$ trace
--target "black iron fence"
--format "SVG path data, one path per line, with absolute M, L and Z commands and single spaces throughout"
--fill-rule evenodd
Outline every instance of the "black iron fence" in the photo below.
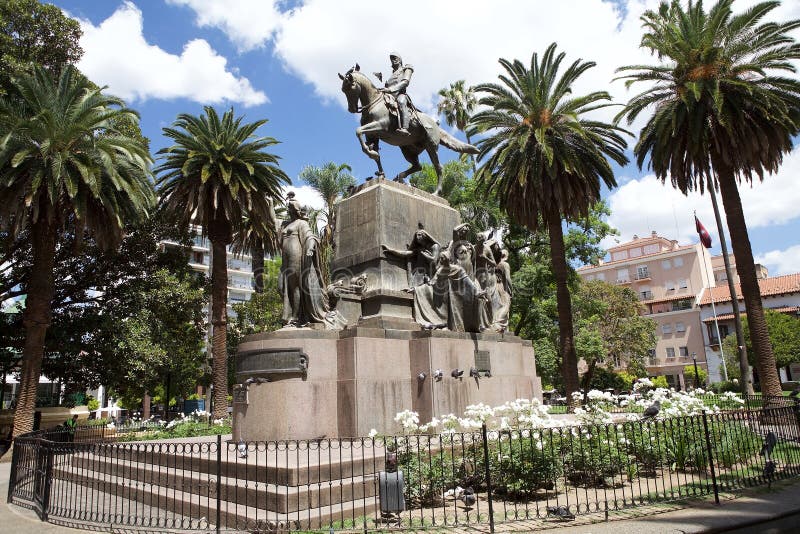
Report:
M 654 503 L 700 497 L 765 484 L 800 474 L 800 431 L 796 406 L 780 406 L 656 420 L 626 420 L 610 424 L 488 431 L 485 426 L 472 432 L 313 441 L 229 442 L 219 436 L 158 442 L 113 442 L 108 434 L 95 434 L 92 439 L 62 432 L 37 432 L 15 440 L 8 501 L 35 509 L 42 519 L 80 525 L 164 531 L 168 530 L 239 531 L 262 532 L 291 530 L 314 531 L 439 527 L 527 520 L 531 529 L 580 514 L 609 512 Z

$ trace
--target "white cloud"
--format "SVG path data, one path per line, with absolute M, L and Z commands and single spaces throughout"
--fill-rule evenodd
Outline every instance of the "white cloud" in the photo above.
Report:
M 216 0 L 166 0 L 170 4 L 190 7 L 196 13 L 196 24 L 201 27 L 214 27 L 222 30 L 241 51 L 246 51 L 261 47 L 269 39 L 280 24 L 281 15 L 276 6 L 277 2 L 270 0 L 227 0 L 223 2 Z
M 648 235 L 654 230 L 663 236 L 678 240 L 682 243 L 697 242 L 692 213 L 696 210 L 698 216 L 712 236 L 716 246 L 718 239 L 711 201 L 708 194 L 691 193 L 685 197 L 668 183 L 664 185 L 651 174 L 640 178 L 627 181 L 607 197 L 611 212 L 608 222 L 620 230 L 620 241 L 628 240 L 635 234 L 641 236 Z M 747 185 L 740 186 L 740 194 L 748 229 L 784 224 L 800 217 L 800 189 L 797 185 L 797 177 L 800 173 L 800 147 L 784 158 L 784 162 L 777 175 L 767 175 L 762 183 L 756 183 L 751 187 Z M 719 192 L 717 198 L 725 225 L 724 209 Z
M 258 105 L 268 101 L 265 93 L 254 89 L 249 81 L 228 68 L 226 58 L 217 54 L 205 40 L 195 39 L 186 43 L 181 55 L 171 54 L 155 45 L 148 44 L 143 35 L 142 12 L 130 2 L 125 2 L 110 17 L 95 27 L 89 20 L 79 20 L 83 33 L 80 43 L 85 52 L 78 66 L 89 78 L 99 84 L 110 86 L 110 92 L 127 100 L 166 99 L 185 98 L 204 104 L 218 104 L 226 101 L 242 103 L 246 106 Z
M 325 205 L 324 201 L 319 193 L 314 189 L 307 185 L 302 186 L 289 186 L 284 188 L 284 195 L 290 191 L 294 192 L 297 200 L 299 201 L 301 205 L 310 207 L 316 210 L 322 209 Z
M 653 63 L 655 58 L 638 47 L 642 33 L 640 17 L 645 10 L 656 8 L 660 0 L 578 0 L 554 2 L 550 0 L 495 0 L 489 3 L 484 0 L 407 0 L 400 6 L 382 5 L 364 0 L 303 0 L 290 10 L 282 0 L 167 0 L 172 4 L 186 6 L 194 11 L 198 26 L 219 28 L 241 50 L 251 50 L 272 42 L 275 54 L 289 72 L 312 85 L 320 97 L 345 105 L 336 71 L 342 72 L 358 61 L 364 72 L 390 72 L 388 52 L 396 50 L 416 69 L 409 92 L 419 107 L 430 112 L 435 109 L 438 90 L 459 79 L 464 79 L 470 84 L 496 80 L 501 71 L 497 58 L 518 59 L 527 64 L 533 51 L 543 52 L 550 43 L 558 42 L 559 50 L 567 53 L 566 62 L 580 58 L 597 62 L 597 66 L 583 74 L 575 86 L 576 94 L 606 89 L 616 102 L 624 102 L 631 94 L 621 81 L 612 82 L 617 67 L 628 64 Z M 783 20 L 800 15 L 800 7 L 785 1 L 773 14 L 772 19 Z M 735 12 L 742 11 L 757 0 L 741 0 L 734 5 Z M 598 112 L 604 119 L 611 119 L 619 107 Z M 631 129 L 637 130 L 644 120 L 643 116 Z
M 776 276 L 790 274 L 800 271 L 800 245 L 795 245 L 783 250 L 773 250 L 761 255 L 757 255 L 754 259 L 756 263 L 759 263 L 767 266 L 769 270 L 770 276 Z

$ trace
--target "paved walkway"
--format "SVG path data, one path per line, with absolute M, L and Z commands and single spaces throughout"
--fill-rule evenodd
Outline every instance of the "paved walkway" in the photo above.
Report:
M 743 532 L 767 532 L 761 528 L 750 530 L 746 527 L 775 518 L 796 514 L 800 522 L 800 480 L 775 485 L 771 491 L 765 487 L 752 490 L 736 498 L 730 495 L 724 495 L 718 507 L 711 500 L 693 502 L 689 508 L 681 504 L 671 503 L 631 509 L 625 512 L 611 513 L 606 523 L 602 514 L 581 516 L 573 522 L 553 523 L 553 527 L 539 532 L 559 534 L 643 534 L 702 533 L 722 532 L 739 528 Z M 43 533 L 74 534 L 87 531 L 64 527 L 40 521 L 32 511 L 6 503 L 10 470 L 10 463 L 0 463 L 0 531 L 16 534 Z M 497 524 L 496 532 L 529 532 L 534 525 L 526 522 Z M 796 532 L 798 523 L 789 520 L 781 522 L 785 527 L 773 526 L 769 533 Z M 488 524 L 466 528 L 451 529 L 453 533 L 489 532 Z M 537 529 L 541 529 L 541 522 L 536 522 Z

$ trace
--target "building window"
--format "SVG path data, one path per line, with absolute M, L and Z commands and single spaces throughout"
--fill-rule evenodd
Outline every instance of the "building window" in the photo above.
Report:
M 598 280 L 604 281 L 605 279 L 605 273 L 604 273 L 600 272 L 602 273 L 597 273 L 596 278 Z
M 629 273 L 628 269 L 619 269 L 617 272 L 617 281 L 620 282 L 626 282 L 630 281 Z
M 199 264 L 203 264 L 204 262 L 204 253 L 202 252 L 197 251 L 193 252 L 193 262 Z
M 665 284 L 665 288 L 667 291 L 671 291 L 675 290 L 675 286 L 674 282 L 670 281 L 666 281 Z
M 673 266 L 675 267 L 679 267 L 683 266 L 683 259 L 679 257 L 677 257 L 673 259 Z
M 640 299 L 643 300 L 649 300 L 653 299 L 653 295 L 651 290 L 649 289 L 644 289 L 640 291 Z
M 693 305 L 693 298 L 685 298 L 687 299 L 682 299 L 672 302 L 672 311 L 679 311 L 691 309 Z
M 676 322 L 675 325 L 675 331 L 678 332 L 685 332 L 685 327 L 684 323 L 680 322 Z
M 648 352 L 648 359 L 649 365 L 655 365 L 657 364 L 656 351 L 655 349 L 649 349 Z
M 647 254 L 653 254 L 659 252 L 659 246 L 656 244 L 649 244 L 651 245 L 646 245 L 644 248 L 644 253 Z
M 672 332 L 672 324 L 670 323 L 664 323 L 666 324 L 662 324 L 662 333 L 665 334 L 671 334 Z
M 671 268 L 671 264 L 670 260 L 663 260 L 662 263 L 662 269 L 664 270 L 668 270 Z
M 639 246 L 635 248 L 629 250 L 629 255 L 631 258 L 636 257 L 638 257 L 642 255 L 642 250 Z
M 684 346 L 680 346 L 682 347 L 679 347 L 679 353 L 681 357 L 687 357 L 689 356 L 688 347 Z
M 674 347 L 667 347 L 666 350 L 666 357 L 669 358 L 675 358 L 675 351 Z
M 618 251 L 611 254 L 612 261 L 615 261 L 627 259 L 628 257 L 627 251 Z
M 717 330 L 716 326 L 713 322 L 708 324 L 709 335 L 709 339 L 711 344 L 717 344 L 720 342 L 720 338 L 724 340 L 729 334 L 729 329 L 728 325 L 719 325 L 719 331 L 720 337 L 717 336 Z
M 637 266 L 636 277 L 637 280 L 647 279 L 650 278 L 647 265 L 640 265 L 642 266 Z
M 678 285 L 681 289 L 685 289 L 688 288 L 688 281 L 685 279 L 679 279 L 678 281 Z

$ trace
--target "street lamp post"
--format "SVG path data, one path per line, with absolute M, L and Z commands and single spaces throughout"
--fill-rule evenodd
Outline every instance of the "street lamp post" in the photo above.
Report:
M 695 389 L 698 389 L 699 385 L 699 377 L 697 363 L 696 353 L 692 351 L 691 355 L 693 360 L 694 370 L 694 385 Z

